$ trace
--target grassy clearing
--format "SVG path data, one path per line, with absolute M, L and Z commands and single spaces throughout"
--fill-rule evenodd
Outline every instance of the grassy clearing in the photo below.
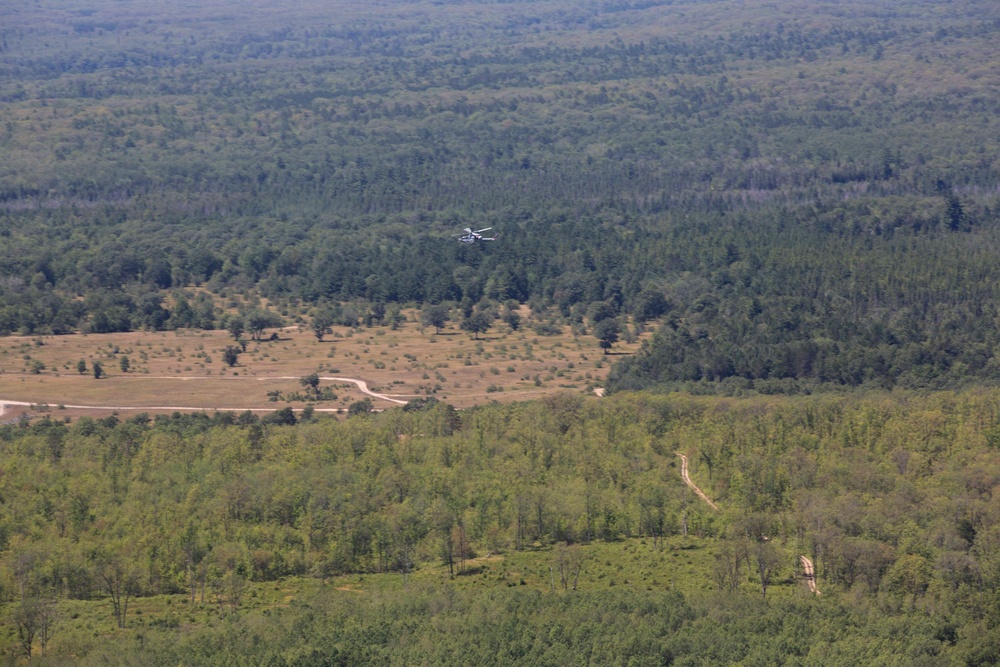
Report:
M 195 628 L 225 624 L 232 614 L 261 616 L 276 608 L 307 600 L 324 588 L 348 595 L 383 597 L 406 596 L 408 591 L 445 588 L 486 590 L 499 587 L 525 587 L 559 595 L 573 595 L 573 591 L 563 589 L 555 562 L 557 546 L 538 546 L 524 551 L 469 559 L 453 578 L 446 565 L 423 566 L 405 577 L 398 573 L 339 576 L 324 581 L 303 576 L 275 582 L 247 582 L 236 612 L 232 612 L 223 595 L 210 588 L 197 591 L 193 605 L 188 594 L 162 595 L 135 598 L 130 600 L 125 630 L 116 629 L 110 599 L 60 600 L 56 632 L 47 649 L 50 655 L 85 655 L 113 634 L 129 633 L 138 640 L 160 633 L 167 636 Z M 647 591 L 677 591 L 690 598 L 716 594 L 712 571 L 720 541 L 709 538 L 677 536 L 665 539 L 659 549 L 648 539 L 631 539 L 608 543 L 597 542 L 581 547 L 582 565 L 576 590 L 594 591 L 618 588 Z M 794 549 L 782 549 L 784 563 L 768 590 L 768 597 L 808 596 L 805 586 L 796 577 Z M 760 595 L 760 587 L 747 567 L 741 593 Z M 16 642 L 16 630 L 9 623 L 1 627 L 0 643 L 10 647 Z M 10 619 L 9 609 L 2 616 Z
M 574 335 L 566 328 L 552 336 L 540 336 L 531 330 L 513 331 L 501 323 L 478 341 L 451 325 L 439 334 L 418 324 L 415 312 L 411 314 L 395 332 L 387 327 L 364 329 L 337 328 L 321 343 L 305 327 L 281 330 L 277 340 L 250 343 L 233 368 L 224 363 L 221 352 L 234 342 L 226 331 L 133 332 L 120 334 L 19 337 L 0 338 L 0 400 L 30 402 L 34 407 L 8 406 L 3 419 L 13 419 L 23 412 L 46 412 L 55 417 L 108 414 L 112 409 L 95 410 L 68 406 L 109 406 L 114 409 L 158 412 L 179 408 L 203 410 L 266 410 L 313 405 L 318 409 L 342 409 L 365 396 L 353 383 L 322 381 L 320 386 L 337 396 L 319 401 L 307 393 L 298 379 L 315 372 L 322 377 L 345 377 L 365 380 L 371 390 L 404 400 L 429 395 L 463 408 L 483 402 L 531 399 L 562 391 L 590 393 L 603 383 L 614 355 L 604 355 L 595 337 Z M 106 376 L 98 380 L 92 375 L 95 361 L 101 365 Z M 616 354 L 635 351 L 638 345 L 618 344 Z M 395 403 L 373 398 L 376 408 L 391 407 Z M 128 357 L 129 370 L 122 371 L 121 358 Z M 84 373 L 77 367 L 83 361 Z

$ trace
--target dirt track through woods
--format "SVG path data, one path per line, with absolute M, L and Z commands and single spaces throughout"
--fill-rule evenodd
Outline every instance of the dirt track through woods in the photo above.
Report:
M 822 595 L 816 585 L 816 578 L 814 565 L 811 559 L 804 555 L 800 555 L 800 559 L 803 569 L 804 576 L 810 591 L 816 595 Z
M 685 454 L 677 454 L 681 459 L 682 463 L 681 468 L 681 475 L 686 485 L 690 487 L 697 496 L 715 510 L 719 510 L 718 506 L 691 480 L 688 470 L 688 460 Z M 814 565 L 811 559 L 804 555 L 800 555 L 799 557 L 803 570 L 805 580 L 811 592 L 817 595 L 822 595 L 816 584 L 816 578 Z
M 695 494 L 711 507 L 715 510 L 719 509 L 717 505 L 698 487 L 694 484 L 689 475 L 688 470 L 688 460 L 685 454 L 678 454 L 682 460 L 681 473 L 682 477 L 685 483 L 693 490 Z

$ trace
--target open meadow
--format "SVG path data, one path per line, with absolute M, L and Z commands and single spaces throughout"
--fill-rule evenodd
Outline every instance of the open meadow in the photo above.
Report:
M 10 421 L 28 413 L 47 413 L 54 417 L 146 412 L 237 410 L 271 411 L 286 407 L 300 409 L 312 404 L 316 411 L 344 411 L 353 402 L 369 398 L 375 410 L 400 404 L 414 398 L 431 396 L 462 408 L 489 401 L 527 400 L 566 390 L 588 393 L 601 386 L 612 359 L 636 349 L 638 345 L 619 344 L 611 355 L 605 355 L 594 337 L 573 335 L 566 326 L 558 335 L 541 336 L 530 330 L 514 331 L 501 323 L 477 339 L 452 324 L 438 332 L 419 323 L 412 312 L 394 331 L 388 327 L 356 328 L 337 327 L 320 342 L 307 327 L 288 327 L 276 332 L 275 340 L 250 341 L 234 366 L 224 363 L 222 352 L 236 341 L 224 330 L 191 330 L 23 337 L 15 336 L 0 339 L 0 402 L 5 402 L 3 420 Z M 304 386 L 300 379 L 314 373 L 321 379 L 316 392 Z M 93 367 L 97 361 L 105 374 L 99 379 L 94 378 Z M 364 381 L 370 394 L 347 378 Z M 126 357 L 128 371 L 121 370 Z
M 267 623 L 268 617 L 296 607 L 307 608 L 326 596 L 336 605 L 367 605 L 422 598 L 448 590 L 458 595 L 508 588 L 512 593 L 545 592 L 561 595 L 591 594 L 621 590 L 662 594 L 672 591 L 698 596 L 709 592 L 713 557 L 720 545 L 714 540 L 678 536 L 657 547 L 649 540 L 636 539 L 597 545 L 585 550 L 546 546 L 504 555 L 485 554 L 462 563 L 453 577 L 446 565 L 427 565 L 406 576 L 399 574 L 357 574 L 337 576 L 322 580 L 309 577 L 292 577 L 276 582 L 246 582 L 237 594 L 221 585 L 197 590 L 193 599 L 186 593 L 144 596 L 130 602 L 126 629 L 114 629 L 111 604 L 106 600 L 70 600 L 60 604 L 60 624 L 48 647 L 51 654 L 94 654 L 114 634 L 115 640 L 139 649 L 144 641 L 167 641 L 172 631 L 224 627 L 238 616 Z M 807 597 L 808 592 L 789 565 L 771 593 L 785 599 Z M 567 555 L 573 560 L 572 571 L 558 564 Z M 754 594 L 753 586 L 747 585 L 748 592 Z

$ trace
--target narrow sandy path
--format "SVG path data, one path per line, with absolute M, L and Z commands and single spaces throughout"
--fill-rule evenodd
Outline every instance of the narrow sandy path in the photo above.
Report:
M 362 380 L 350 378 L 334 377 L 320 377 L 321 380 L 337 382 L 349 382 L 355 384 L 361 392 L 370 396 L 398 404 L 404 405 L 410 401 L 394 398 L 391 396 L 400 396 L 378 393 L 369 390 L 367 383 Z
M 695 494 L 715 510 L 719 509 L 717 505 L 698 487 L 694 484 L 689 475 L 688 470 L 688 460 L 686 455 L 678 453 L 682 461 L 681 470 L 681 475 L 685 483 L 693 490 Z
M 817 595 L 822 595 L 816 585 L 816 578 L 814 565 L 811 559 L 804 555 L 800 555 L 800 561 L 803 567 L 804 577 L 811 592 Z
M 157 411 L 195 411 L 206 410 L 229 411 L 246 411 L 248 408 L 236 408 L 217 406 L 182 406 L 178 405 L 128 406 L 88 405 L 61 403 L 65 408 L 82 410 Z M 323 376 L 321 380 L 332 382 L 345 382 L 354 384 L 363 394 L 395 404 L 405 405 L 409 401 L 396 397 L 407 395 L 385 394 L 370 390 L 366 381 L 354 378 Z M 225 381 L 256 381 L 261 382 L 273 380 L 297 380 L 301 378 L 290 376 L 236 377 L 180 376 L 159 376 L 154 379 L 166 379 L 184 381 Z M 28 402 L 4 399 L 0 399 L 0 417 L 6 412 L 8 406 L 29 407 L 46 403 L 42 401 Z M 328 408 L 314 407 L 315 412 L 341 412 L 343 408 Z M 276 408 L 250 408 L 249 411 L 270 412 Z
M 691 481 L 688 471 L 688 461 L 686 455 L 678 453 L 676 454 L 682 459 L 681 471 L 681 475 L 685 483 L 693 490 L 695 494 L 716 511 L 720 508 L 698 487 Z M 803 568 L 804 576 L 806 582 L 811 592 L 817 595 L 822 595 L 816 585 L 816 578 L 814 565 L 811 559 L 804 555 L 800 555 L 799 557 Z
M 185 376 L 143 376 L 148 379 L 178 380 L 185 381 L 244 381 L 251 380 L 261 382 L 276 380 L 298 380 L 302 378 L 293 376 L 235 377 Z M 335 382 L 346 382 L 355 384 L 362 393 L 380 399 L 399 404 L 405 404 L 409 401 L 393 398 L 397 396 L 417 396 L 408 394 L 386 394 L 375 392 L 369 389 L 366 381 L 353 378 L 326 376 L 319 376 L 320 380 Z

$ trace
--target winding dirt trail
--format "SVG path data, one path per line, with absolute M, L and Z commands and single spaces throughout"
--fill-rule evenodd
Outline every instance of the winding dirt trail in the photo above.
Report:
M 167 405 L 122 406 L 71 404 L 60 404 L 66 408 L 80 410 L 152 411 L 203 411 L 201 410 L 271 412 L 275 408 L 233 408 L 218 406 L 191 406 Z M 343 377 L 323 376 L 319 379 L 330 382 L 344 382 L 354 384 L 360 392 L 368 396 L 404 406 L 409 401 L 399 397 L 410 395 L 386 394 L 372 391 L 365 380 Z M 264 382 L 274 380 L 298 380 L 298 377 L 288 376 L 244 377 L 171 376 L 170 376 L 157 376 L 153 379 L 185 381 L 246 381 Z M 5 399 L 0 399 L 0 418 L 4 415 L 9 406 L 24 407 L 36 406 L 45 403 L 44 401 L 29 402 Z M 342 412 L 344 408 L 329 408 L 315 407 L 314 412 Z
M 719 510 L 718 506 L 698 487 L 694 484 L 689 475 L 688 470 L 688 460 L 686 455 L 678 453 L 677 455 L 681 457 L 681 475 L 685 483 L 693 490 L 695 494 L 711 507 L 715 510 Z
M 681 460 L 681 475 L 685 483 L 693 490 L 695 494 L 711 507 L 715 510 L 719 510 L 718 506 L 698 487 L 694 483 L 689 476 L 688 467 L 688 460 L 685 454 L 677 453 Z M 811 592 L 816 595 L 822 595 L 816 584 L 816 578 L 814 565 L 811 559 L 804 555 L 798 556 L 804 572 L 804 578 Z
M 333 377 L 329 377 L 321 376 L 321 380 L 337 382 L 347 382 L 355 384 L 361 392 L 370 396 L 398 404 L 404 405 L 410 401 L 393 398 L 393 396 L 401 396 L 396 394 L 384 394 L 371 391 L 365 381 L 353 378 Z
M 816 578 L 814 565 L 811 559 L 804 555 L 800 555 L 800 561 L 803 567 L 804 577 L 811 592 L 817 595 L 822 595 L 816 585 Z

